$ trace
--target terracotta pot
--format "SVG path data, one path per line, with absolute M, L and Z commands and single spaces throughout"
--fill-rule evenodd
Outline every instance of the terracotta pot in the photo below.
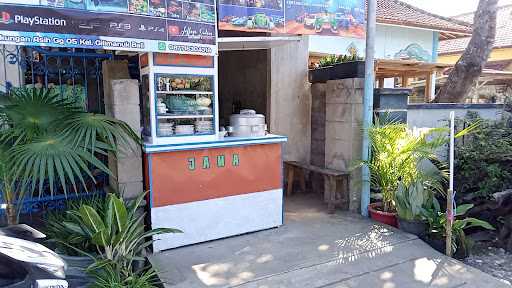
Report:
M 371 218 L 376 221 L 385 224 L 398 228 L 397 215 L 396 213 L 392 212 L 385 212 L 377 209 L 382 207 L 384 205 L 380 202 L 376 203 L 373 203 L 368 206 L 369 213 Z

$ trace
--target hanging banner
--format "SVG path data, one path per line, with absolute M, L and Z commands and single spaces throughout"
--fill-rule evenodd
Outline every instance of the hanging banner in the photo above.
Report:
M 15 0 L 0 0 L 0 44 L 6 44 L 76 48 L 160 52 L 167 52 L 189 54 L 214 55 L 216 51 L 216 12 L 214 0 L 193 0 L 188 2 L 173 0 Z
M 285 25 L 284 0 L 220 0 L 219 5 L 219 30 L 231 30 L 255 32 L 262 32 L 285 33 Z
M 260 32 L 283 33 L 301 35 L 309 34 L 364 38 L 365 34 L 365 0 L 221 0 L 219 4 L 219 30 L 233 30 L 253 32 Z

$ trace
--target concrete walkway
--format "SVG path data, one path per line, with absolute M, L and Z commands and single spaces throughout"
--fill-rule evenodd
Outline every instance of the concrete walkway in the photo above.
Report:
M 154 255 L 151 261 L 158 270 L 162 280 L 166 282 L 164 287 L 183 288 L 207 287 L 273 288 L 277 287 L 334 288 L 363 287 L 374 288 L 386 288 L 445 287 L 456 288 L 511 287 L 482 272 L 438 253 L 416 237 L 379 224 L 350 213 L 340 212 L 335 215 L 326 215 L 324 205 L 319 205 L 312 196 L 286 199 L 286 225 L 278 228 L 167 251 Z

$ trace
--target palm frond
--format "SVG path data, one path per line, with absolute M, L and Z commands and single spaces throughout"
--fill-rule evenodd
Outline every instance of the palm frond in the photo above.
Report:
M 15 143 L 13 144 L 25 143 L 36 137 L 42 136 L 49 132 L 53 132 L 59 123 L 68 116 L 79 111 L 71 102 L 59 98 L 58 95 L 50 90 L 38 89 L 26 90 L 28 89 L 18 89 L 10 93 L 6 104 L 0 107 L 0 113 L 4 118 L 4 122 L 9 128 L 0 136 L 0 141 L 5 142 L 10 141 Z
M 77 147 L 82 147 L 90 151 L 94 151 L 98 148 L 104 150 L 109 148 L 115 152 L 119 146 L 133 148 L 133 143 L 137 144 L 141 143 L 140 137 L 124 122 L 101 114 L 85 113 L 77 113 L 67 118 L 61 123 L 62 131 L 62 135 L 70 138 Z
M 88 177 L 94 181 L 90 167 L 95 167 L 112 176 L 112 172 L 93 154 L 81 149 L 77 149 L 70 141 L 54 135 L 47 135 L 44 137 L 38 138 L 31 142 L 26 144 L 14 146 L 9 150 L 10 154 L 9 161 L 14 168 L 13 171 L 14 178 L 31 187 L 31 191 L 35 190 L 37 184 L 39 193 L 42 193 L 45 181 L 48 181 L 51 194 L 53 195 L 57 182 L 66 194 L 67 192 L 67 184 L 71 183 L 75 192 L 77 191 L 77 179 L 85 189 L 87 189 L 84 177 Z
M 21 183 L 23 192 L 31 193 L 38 187 L 40 196 L 44 189 L 47 182 L 52 196 L 57 187 L 61 188 L 66 195 L 70 185 L 75 192 L 80 184 L 87 190 L 85 179 L 89 178 L 93 180 L 92 169 L 98 169 L 112 176 L 111 172 L 97 156 L 115 153 L 122 147 L 130 147 L 137 150 L 136 145 L 141 143 L 140 137 L 125 123 L 119 120 L 103 115 L 87 113 L 73 100 L 61 98 L 55 90 L 37 89 L 14 89 L 7 97 L 6 101 L 0 105 L 0 121 L 4 127 L 0 136 L 0 143 L 9 146 L 7 163 L 13 167 L 10 171 L 12 178 Z

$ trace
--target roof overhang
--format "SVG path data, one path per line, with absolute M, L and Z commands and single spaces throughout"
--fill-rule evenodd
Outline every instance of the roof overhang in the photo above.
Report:
M 397 60 L 379 59 L 375 61 L 375 68 L 376 78 L 390 78 L 406 76 L 409 77 L 425 76 L 445 69 L 453 66 L 449 64 L 439 63 L 431 63 L 414 60 Z
M 447 40 L 460 38 L 464 38 L 468 37 L 472 35 L 471 33 L 454 30 L 448 30 L 431 27 L 427 25 L 419 25 L 415 23 L 411 23 L 395 21 L 390 21 L 381 19 L 377 19 L 377 24 L 380 25 L 400 27 L 414 29 L 418 29 L 432 31 L 439 32 L 439 40 Z
M 283 46 L 290 43 L 295 42 L 301 41 L 301 36 L 280 36 L 276 37 L 222 37 L 218 38 L 218 47 L 219 51 L 242 50 L 251 50 L 270 49 L 276 47 Z

